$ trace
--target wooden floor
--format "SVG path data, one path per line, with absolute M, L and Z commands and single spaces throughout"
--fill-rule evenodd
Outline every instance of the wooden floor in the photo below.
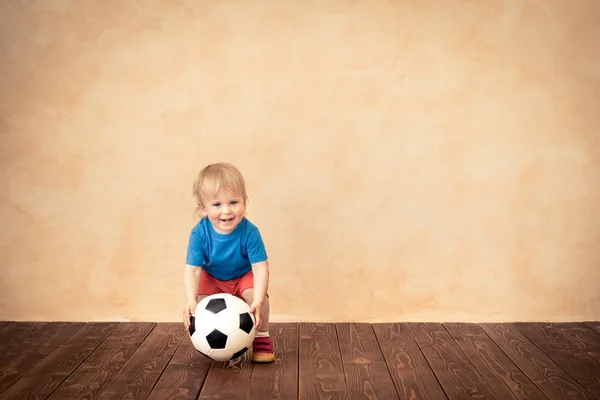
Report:
M 253 364 L 247 354 L 238 360 L 227 363 L 212 362 L 195 352 L 182 324 L 124 323 L 0 322 L 0 399 L 198 399 L 467 399 L 600 399 L 600 322 L 571 323 L 459 324 L 453 323 L 345 324 L 271 324 L 271 335 L 275 343 L 277 361 L 271 364 Z

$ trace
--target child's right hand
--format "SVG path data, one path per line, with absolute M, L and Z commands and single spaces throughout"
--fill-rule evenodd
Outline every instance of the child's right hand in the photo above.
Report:
M 183 312 L 184 324 L 187 330 L 188 328 L 189 330 L 190 322 L 190 315 L 192 315 L 195 311 L 197 305 L 197 301 L 194 299 L 195 300 L 188 301 L 185 307 Z

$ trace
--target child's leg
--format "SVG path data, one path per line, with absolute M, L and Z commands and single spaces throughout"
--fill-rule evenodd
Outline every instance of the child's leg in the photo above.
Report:
M 270 297 L 266 296 L 262 306 L 261 315 L 260 313 L 261 321 L 261 325 L 256 333 L 268 333 L 269 327 L 269 323 L 270 307 L 269 298 Z M 250 305 L 252 304 L 254 297 L 253 298 L 254 292 L 253 288 L 247 288 L 242 294 L 243 299 Z
M 268 332 L 269 326 L 270 302 L 267 294 L 263 303 L 260 316 L 261 320 L 261 324 L 257 331 L 253 344 L 253 349 L 252 360 L 255 362 L 274 362 L 274 355 L 273 344 Z M 252 304 L 254 299 L 253 278 L 252 272 L 249 272 L 240 279 L 238 291 L 243 299 L 250 305 Z
M 198 295 L 197 298 L 197 303 L 200 303 L 201 300 L 208 296 L 209 295 Z

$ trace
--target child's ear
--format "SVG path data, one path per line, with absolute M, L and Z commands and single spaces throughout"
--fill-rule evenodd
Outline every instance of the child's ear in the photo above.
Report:
M 198 202 L 198 210 L 204 215 L 206 215 L 207 214 L 204 206 L 201 202 Z

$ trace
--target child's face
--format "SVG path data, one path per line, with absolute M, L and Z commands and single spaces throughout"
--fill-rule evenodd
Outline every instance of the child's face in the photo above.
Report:
M 244 215 L 246 210 L 243 196 L 226 190 L 222 190 L 217 193 L 218 194 L 203 196 L 203 202 L 200 206 L 203 211 L 208 218 L 216 232 L 223 234 L 229 234 L 234 230 L 241 220 Z

